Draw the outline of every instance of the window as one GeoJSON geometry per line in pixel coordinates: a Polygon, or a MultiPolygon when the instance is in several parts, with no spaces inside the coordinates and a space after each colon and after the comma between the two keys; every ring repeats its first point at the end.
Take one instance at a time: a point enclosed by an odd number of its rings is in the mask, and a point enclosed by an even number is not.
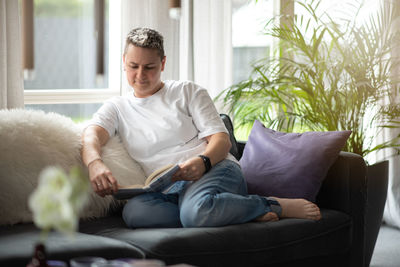
{"type": "Polygon", "coordinates": [[[248,78],[252,70],[251,66],[258,60],[267,58],[269,57],[272,45],[272,38],[263,34],[264,28],[269,19],[273,18],[273,1],[271,0],[256,1],[240,0],[233,0],[232,5],[232,35],[233,57],[233,83],[237,83],[248,78]]]}
{"type": "MultiPolygon", "coordinates": [[[[373,0],[353,1],[355,0],[337,0],[335,1],[320,1],[318,8],[319,15],[326,13],[333,19],[338,23],[345,23],[349,18],[353,18],[357,13],[357,23],[364,23],[368,18],[371,14],[377,12],[379,9],[381,1],[373,0]],[[358,9],[362,3],[362,6],[358,12],[358,9]]],[[[302,6],[296,1],[294,6],[296,15],[307,14],[302,6]]],[[[303,0],[298,2],[308,3],[307,0],[303,0]]]]}
{"type": "MultiPolygon", "coordinates": [[[[232,0],[232,36],[233,58],[232,80],[234,85],[249,78],[253,69],[252,66],[258,61],[264,59],[268,59],[272,50],[272,38],[264,34],[264,28],[268,21],[273,18],[273,8],[274,0],[251,1],[245,0],[232,0]]],[[[240,128],[235,125],[235,135],[238,140],[247,140],[251,129],[240,128]]]]}
{"type": "MultiPolygon", "coordinates": [[[[263,33],[264,28],[269,20],[278,15],[292,15],[292,11],[299,18],[304,14],[308,14],[299,2],[302,2],[309,6],[311,2],[306,0],[300,1],[276,0],[232,0],[232,34],[233,56],[233,83],[236,84],[241,81],[245,80],[251,75],[252,67],[258,60],[268,59],[273,49],[277,49],[276,45],[280,43],[263,33]]],[[[362,1],[363,5],[357,17],[357,23],[362,23],[371,13],[378,10],[380,2],[375,0],[355,1],[348,0],[328,1],[320,1],[317,15],[321,15],[325,12],[338,23],[344,22],[344,18],[353,18],[357,9],[362,1]]],[[[247,140],[250,129],[239,128],[235,124],[235,130],[238,140],[247,140]]],[[[313,7],[318,2],[313,2],[313,7]]]]}
{"type": "Polygon", "coordinates": [[[111,0],[34,0],[34,53],[35,63],[33,75],[24,81],[25,93],[25,107],[29,109],[38,109],[57,112],[71,117],[78,121],[89,118],[98,108],[101,102],[114,95],[120,95],[121,59],[120,0],[111,0]],[[98,57],[97,52],[97,40],[98,33],[95,29],[96,19],[101,13],[104,18],[104,39],[102,43],[103,49],[104,74],[100,76],[96,71],[98,57]],[[104,2],[104,9],[96,9],[97,4],[104,2]]]}

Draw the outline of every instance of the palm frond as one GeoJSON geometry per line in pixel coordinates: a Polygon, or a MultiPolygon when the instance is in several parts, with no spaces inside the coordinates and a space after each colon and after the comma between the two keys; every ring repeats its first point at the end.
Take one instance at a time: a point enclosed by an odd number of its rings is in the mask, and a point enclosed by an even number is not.
{"type": "Polygon", "coordinates": [[[285,47],[285,53],[276,58],[259,60],[254,64],[252,73],[249,78],[226,89],[220,96],[233,114],[235,125],[249,129],[256,119],[274,129],[284,131],[324,131],[351,130],[352,133],[344,149],[364,156],[373,151],[389,147],[398,147],[399,140],[395,139],[374,145],[374,141],[365,134],[371,128],[381,129],[400,127],[400,106],[392,101],[395,95],[392,91],[392,87],[399,88],[399,81],[395,81],[391,75],[391,70],[399,63],[390,55],[393,42],[400,37],[389,30],[395,18],[393,9],[383,9],[372,15],[362,26],[354,22],[361,7],[360,3],[352,4],[349,9],[353,11],[347,18],[343,18],[340,25],[325,12],[319,10],[321,0],[297,2],[308,14],[294,18],[290,25],[278,25],[279,17],[266,22],[265,34],[279,39],[281,47],[285,47]]]}

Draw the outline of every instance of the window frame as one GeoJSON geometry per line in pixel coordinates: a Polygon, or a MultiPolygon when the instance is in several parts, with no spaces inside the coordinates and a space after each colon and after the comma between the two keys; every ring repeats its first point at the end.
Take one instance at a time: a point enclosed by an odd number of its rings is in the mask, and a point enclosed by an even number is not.
{"type": "Polygon", "coordinates": [[[108,41],[109,45],[109,81],[108,88],[85,89],[70,88],[72,89],[34,89],[24,90],[24,105],[39,104],[68,104],[91,103],[96,103],[103,102],[113,96],[117,96],[122,95],[122,48],[121,27],[122,23],[121,18],[121,0],[113,0],[109,2],[109,30],[110,28],[108,41]]]}

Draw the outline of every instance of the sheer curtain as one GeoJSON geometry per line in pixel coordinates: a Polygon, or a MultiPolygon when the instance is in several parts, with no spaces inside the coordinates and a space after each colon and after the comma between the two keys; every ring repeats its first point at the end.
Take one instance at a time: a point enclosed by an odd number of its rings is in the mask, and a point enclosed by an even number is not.
{"type": "Polygon", "coordinates": [[[19,17],[19,1],[9,0],[0,0],[0,109],[23,108],[24,106],[23,78],[21,58],[21,39],[19,17]]]}
{"type": "Polygon", "coordinates": [[[215,97],[224,89],[232,84],[232,29],[231,31],[232,5],[231,0],[184,0],[182,7],[181,30],[181,61],[180,78],[192,80],[207,89],[211,97],[215,97]]]}
{"type": "MultiPolygon", "coordinates": [[[[384,151],[381,157],[389,160],[389,181],[388,186],[387,199],[384,212],[384,221],[388,224],[395,227],[400,228],[400,155],[397,155],[398,153],[392,149],[384,151]]],[[[397,31],[399,34],[400,20],[400,6],[399,1],[384,1],[385,8],[391,9],[395,6],[397,20],[395,22],[393,26],[393,31],[397,31]]],[[[394,138],[400,134],[400,129],[388,129],[379,137],[384,141],[386,137],[390,138],[394,138]]],[[[392,56],[396,61],[400,59],[400,43],[396,43],[394,46],[394,50],[392,56]]],[[[396,82],[400,76],[400,66],[397,66],[394,70],[392,74],[396,82]]],[[[397,92],[396,101],[400,104],[400,97],[397,92]]],[[[397,88],[393,88],[393,90],[397,90],[397,88]]]]}

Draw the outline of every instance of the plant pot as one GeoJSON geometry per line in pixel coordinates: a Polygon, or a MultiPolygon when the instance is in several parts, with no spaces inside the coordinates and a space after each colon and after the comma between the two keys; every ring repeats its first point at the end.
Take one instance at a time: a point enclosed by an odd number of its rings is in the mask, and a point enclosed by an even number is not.
{"type": "Polygon", "coordinates": [[[33,255],[32,259],[30,263],[28,263],[27,267],[48,267],[47,260],[45,245],[44,244],[39,242],[35,246],[33,255]]]}
{"type": "Polygon", "coordinates": [[[385,204],[387,195],[388,185],[388,181],[389,161],[383,161],[367,167],[367,198],[365,236],[365,251],[364,259],[365,263],[365,266],[369,266],[374,249],[378,234],[381,226],[385,204]]]}

